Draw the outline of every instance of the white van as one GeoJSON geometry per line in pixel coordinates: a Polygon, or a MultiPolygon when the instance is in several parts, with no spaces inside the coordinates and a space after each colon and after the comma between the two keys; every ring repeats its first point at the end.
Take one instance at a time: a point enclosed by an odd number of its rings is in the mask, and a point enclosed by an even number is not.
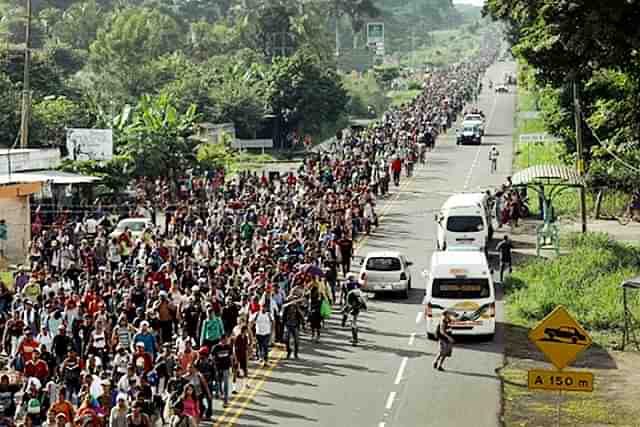
{"type": "Polygon", "coordinates": [[[435,217],[437,225],[437,235],[436,248],[441,251],[457,246],[474,247],[481,250],[486,250],[489,241],[492,237],[493,233],[492,216],[489,207],[488,195],[484,193],[461,193],[452,196],[445,202],[435,217]]]}
{"type": "Polygon", "coordinates": [[[426,327],[429,338],[434,339],[436,331],[445,310],[455,315],[451,326],[453,335],[482,335],[492,339],[495,333],[495,290],[491,272],[485,255],[477,251],[470,251],[463,248],[458,248],[447,251],[433,252],[430,270],[426,274],[426,294],[423,302],[426,321],[426,327]]]}

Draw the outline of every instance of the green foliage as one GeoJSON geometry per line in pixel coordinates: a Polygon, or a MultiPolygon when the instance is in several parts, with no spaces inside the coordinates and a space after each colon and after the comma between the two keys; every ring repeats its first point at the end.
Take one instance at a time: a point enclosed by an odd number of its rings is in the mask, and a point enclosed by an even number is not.
{"type": "Polygon", "coordinates": [[[281,57],[276,58],[268,72],[265,80],[266,98],[274,113],[281,117],[288,111],[288,125],[290,129],[301,127],[308,132],[313,132],[319,129],[320,124],[324,122],[334,122],[345,110],[348,99],[346,91],[343,87],[338,76],[334,70],[321,68],[317,62],[315,57],[304,52],[299,52],[288,58],[281,57]]]}
{"type": "Polygon", "coordinates": [[[113,88],[117,88],[126,96],[137,98],[140,94],[144,93],[145,83],[150,72],[146,67],[152,60],[180,48],[182,44],[184,35],[175,19],[156,10],[145,8],[127,8],[115,12],[106,26],[101,28],[98,32],[96,40],[91,44],[89,60],[93,70],[113,88]]]}
{"type": "Polygon", "coordinates": [[[392,65],[381,65],[373,68],[374,74],[379,84],[383,87],[388,88],[393,80],[399,78],[401,74],[400,67],[392,65]]]}
{"type": "Polygon", "coordinates": [[[134,161],[132,176],[147,176],[151,177],[164,176],[174,180],[195,161],[197,142],[189,137],[198,118],[194,104],[185,111],[178,110],[175,106],[175,96],[166,93],[153,97],[146,95],[141,98],[136,108],[132,111],[125,110],[120,116],[116,124],[116,153],[134,161]]]}
{"type": "MultiPolygon", "coordinates": [[[[537,260],[515,270],[512,276],[506,280],[505,287],[508,292],[507,306],[511,319],[526,324],[540,320],[558,305],[564,305],[575,315],[580,323],[592,330],[613,330],[621,328],[623,324],[623,309],[621,297],[620,282],[635,276],[640,268],[640,252],[638,248],[617,243],[605,234],[590,233],[585,235],[579,234],[571,235],[567,243],[569,254],[554,259],[537,260]]],[[[631,295],[631,307],[636,313],[640,308],[640,294],[631,295]]]]}
{"type": "MultiPolygon", "coordinates": [[[[46,27],[50,28],[51,37],[55,40],[76,49],[88,50],[92,42],[96,39],[98,28],[102,25],[105,15],[103,11],[95,0],[88,0],[73,4],[67,9],[63,11],[56,9],[46,9],[53,12],[48,13],[51,24],[46,27]]],[[[39,14],[42,20],[43,11],[39,14]]]]}
{"type": "Polygon", "coordinates": [[[209,94],[210,106],[208,110],[213,121],[217,123],[222,123],[231,122],[235,124],[237,135],[241,138],[245,138],[250,139],[255,138],[255,130],[265,114],[265,104],[257,90],[256,86],[248,85],[241,81],[237,80],[228,80],[222,84],[210,89],[209,94]]]}
{"type": "Polygon", "coordinates": [[[89,176],[93,176],[101,178],[99,185],[105,188],[107,192],[113,192],[118,193],[130,183],[132,167],[132,159],[126,156],[115,156],[111,161],[80,160],[76,161],[72,160],[64,160],[57,169],[65,172],[76,173],[89,176]]]}
{"type": "Polygon", "coordinates": [[[7,146],[12,146],[18,136],[20,125],[20,113],[19,106],[21,102],[21,94],[19,86],[10,80],[9,76],[0,72],[0,144],[7,146]]]}
{"type": "Polygon", "coordinates": [[[230,148],[228,144],[224,143],[204,143],[199,146],[197,150],[197,161],[201,168],[207,170],[214,170],[222,168],[227,168],[236,161],[236,154],[230,148]]]}
{"type": "Polygon", "coordinates": [[[63,96],[52,96],[45,98],[41,101],[34,103],[32,110],[32,126],[30,134],[30,143],[37,146],[63,146],[66,139],[66,129],[77,127],[82,128],[91,126],[91,118],[87,113],[85,106],[77,103],[63,96]]]}
{"type": "Polygon", "coordinates": [[[367,107],[370,105],[373,106],[376,112],[381,112],[386,110],[389,105],[389,99],[386,95],[385,91],[381,88],[372,72],[368,72],[361,76],[351,74],[343,75],[342,80],[349,97],[349,101],[347,105],[347,113],[353,117],[367,117],[368,113],[367,107]]]}

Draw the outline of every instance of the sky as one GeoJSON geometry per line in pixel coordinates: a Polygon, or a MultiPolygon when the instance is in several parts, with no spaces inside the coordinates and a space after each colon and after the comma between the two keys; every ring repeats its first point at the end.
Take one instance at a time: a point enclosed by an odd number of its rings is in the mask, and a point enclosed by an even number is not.
{"type": "Polygon", "coordinates": [[[471,4],[477,6],[483,6],[484,4],[484,0],[454,0],[453,3],[456,4],[471,4]]]}

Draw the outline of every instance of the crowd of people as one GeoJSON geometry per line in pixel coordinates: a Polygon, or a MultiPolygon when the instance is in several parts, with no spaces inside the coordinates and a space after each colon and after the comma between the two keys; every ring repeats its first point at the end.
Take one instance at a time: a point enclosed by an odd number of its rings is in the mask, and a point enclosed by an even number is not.
{"type": "Polygon", "coordinates": [[[339,132],[335,142],[321,152],[307,156],[296,173],[281,176],[244,172],[232,178],[220,173],[190,178],[185,187],[153,194],[139,190],[140,203],[160,197],[165,204],[152,210],[161,221],[137,233],[132,229],[115,236],[102,224],[109,210],[101,207],[85,218],[63,217],[41,227],[34,236],[27,263],[16,272],[13,287],[0,286],[0,312],[3,318],[1,348],[8,359],[6,372],[0,376],[0,426],[77,426],[150,427],[157,422],[194,426],[229,404],[233,394],[250,387],[249,370],[271,365],[271,355],[276,345],[288,357],[300,357],[300,334],[309,331],[309,346],[321,339],[324,320],[335,306],[345,302],[344,280],[349,276],[357,239],[377,225],[377,202],[388,193],[391,182],[399,186],[403,170],[409,176],[415,164],[474,96],[478,81],[496,56],[488,51],[475,60],[430,73],[422,93],[414,102],[385,113],[381,121],[366,130],[339,132]]]}

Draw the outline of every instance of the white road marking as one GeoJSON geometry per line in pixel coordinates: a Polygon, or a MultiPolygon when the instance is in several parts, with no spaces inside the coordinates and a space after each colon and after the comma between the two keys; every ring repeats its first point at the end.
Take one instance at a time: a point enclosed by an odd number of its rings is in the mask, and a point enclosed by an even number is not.
{"type": "Polygon", "coordinates": [[[411,346],[414,344],[414,340],[415,340],[416,333],[412,333],[409,339],[408,345],[411,346]]]}
{"type": "Polygon", "coordinates": [[[380,422],[378,425],[378,427],[385,427],[385,423],[384,422],[380,422]]]}
{"type": "Polygon", "coordinates": [[[393,402],[395,398],[396,394],[396,392],[390,392],[390,393],[387,399],[386,406],[385,405],[386,410],[390,410],[392,408],[393,402]]]}
{"type": "Polygon", "coordinates": [[[418,324],[421,322],[423,315],[422,317],[422,312],[418,312],[416,316],[416,324],[418,324]]]}
{"type": "Polygon", "coordinates": [[[401,382],[404,371],[406,367],[408,361],[408,357],[403,357],[402,361],[401,362],[400,367],[395,378],[394,384],[397,385],[401,382]]]}
{"type": "Polygon", "coordinates": [[[479,146],[477,150],[476,155],[473,162],[471,167],[466,177],[464,186],[464,190],[467,190],[475,168],[478,163],[480,153],[482,146],[479,146]]]}

